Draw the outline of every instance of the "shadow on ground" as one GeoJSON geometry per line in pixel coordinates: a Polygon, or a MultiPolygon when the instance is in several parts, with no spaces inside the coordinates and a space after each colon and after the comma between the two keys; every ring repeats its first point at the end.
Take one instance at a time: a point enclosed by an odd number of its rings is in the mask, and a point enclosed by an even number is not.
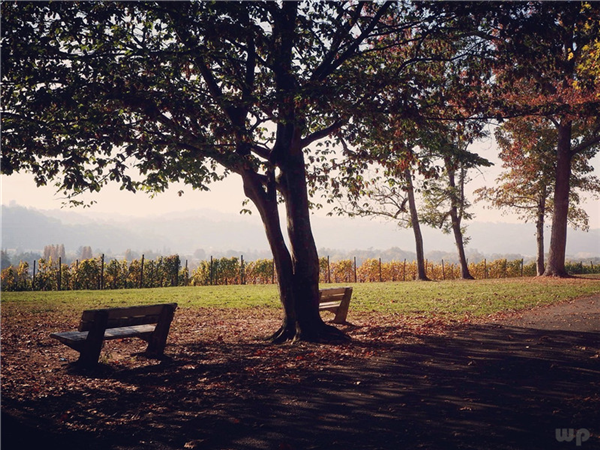
{"type": "MultiPolygon", "coordinates": [[[[172,361],[137,369],[114,371],[107,367],[97,374],[98,385],[76,393],[51,396],[15,406],[9,399],[9,414],[2,412],[2,450],[56,449],[279,449],[575,449],[576,442],[557,442],[555,429],[588,429],[592,435],[580,448],[600,449],[600,333],[538,330],[494,325],[472,326],[446,336],[414,336],[412,343],[389,345],[364,341],[350,344],[374,352],[372,357],[358,360],[350,357],[296,371],[266,371],[256,366],[257,356],[266,346],[258,343],[238,344],[234,351],[243,356],[217,362],[197,358],[212,349],[189,344],[185,354],[191,357],[176,356],[172,361]],[[80,423],[87,421],[86,431],[71,431],[67,424],[75,415],[80,423]]],[[[279,363],[285,368],[286,356],[279,363]]]]}

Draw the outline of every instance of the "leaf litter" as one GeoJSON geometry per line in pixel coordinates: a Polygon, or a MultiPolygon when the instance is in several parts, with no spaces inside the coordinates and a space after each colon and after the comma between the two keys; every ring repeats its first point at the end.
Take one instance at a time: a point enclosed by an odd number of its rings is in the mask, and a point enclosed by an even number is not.
{"type": "MultiPolygon", "coordinates": [[[[105,342],[97,370],[83,371],[72,366],[79,354],[49,337],[51,332],[76,329],[79,316],[71,312],[57,311],[31,312],[20,310],[17,305],[3,305],[2,324],[2,409],[16,416],[42,423],[48,428],[105,435],[124,426],[142,435],[146,433],[166,433],[165,426],[176,427],[184,420],[196,420],[200,416],[217,421],[223,419],[233,426],[241,426],[241,420],[224,404],[234,402],[241,404],[259,397],[263,391],[302,385],[308,376],[319,379],[320,375],[337,370],[350,371],[374,357],[384,357],[398,347],[421,343],[429,336],[451,336],[477,322],[468,315],[461,317],[430,314],[408,315],[358,311],[351,314],[350,322],[340,327],[353,338],[348,344],[336,345],[304,343],[273,345],[265,340],[280,324],[280,311],[269,308],[234,309],[230,308],[181,308],[177,310],[169,336],[165,361],[148,359],[141,355],[147,345],[137,338],[105,342]]],[[[204,439],[186,441],[184,448],[202,448],[204,439]]],[[[587,396],[584,401],[594,407],[598,405],[598,396],[587,396]]],[[[362,380],[356,380],[356,388],[361,387],[362,380]]],[[[501,319],[507,314],[495,316],[501,319]]]]}

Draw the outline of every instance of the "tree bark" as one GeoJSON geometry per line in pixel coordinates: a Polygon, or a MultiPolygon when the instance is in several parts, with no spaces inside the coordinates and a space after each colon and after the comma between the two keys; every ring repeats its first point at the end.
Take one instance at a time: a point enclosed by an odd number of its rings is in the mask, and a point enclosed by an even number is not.
{"type": "Polygon", "coordinates": [[[242,175],[245,194],[256,206],[260,215],[274,260],[281,302],[284,308],[284,317],[295,323],[295,311],[292,306],[294,302],[294,295],[292,279],[293,269],[291,256],[287,248],[283,235],[278,211],[276,189],[274,179],[265,186],[260,178],[254,171],[246,170],[242,175]]]}
{"type": "Polygon", "coordinates": [[[274,258],[279,287],[280,298],[284,311],[281,327],[271,336],[272,342],[279,343],[290,341],[310,341],[317,342],[348,341],[348,336],[336,328],[324,323],[319,312],[319,259],[311,229],[305,169],[302,152],[300,148],[291,160],[281,163],[281,173],[276,181],[272,175],[266,185],[261,176],[250,170],[243,172],[242,176],[246,195],[256,205],[264,225],[268,241],[274,258]],[[281,192],[286,206],[287,228],[290,244],[290,248],[286,245],[279,216],[277,197],[277,190],[281,192]]]}
{"type": "Polygon", "coordinates": [[[556,169],[556,175],[554,193],[554,205],[549,253],[548,261],[543,276],[568,277],[565,266],[569,201],[571,169],[572,154],[571,149],[571,140],[572,122],[567,122],[558,126],[557,162],[556,169]]]}
{"type": "Polygon", "coordinates": [[[451,224],[459,257],[459,260],[461,268],[461,278],[471,280],[475,279],[470,273],[464,248],[464,243],[463,232],[461,226],[461,216],[459,213],[459,206],[462,204],[464,197],[463,187],[464,183],[461,179],[460,186],[460,194],[458,194],[455,177],[456,170],[449,158],[446,158],[446,167],[448,175],[448,182],[452,193],[451,196],[451,205],[449,213],[451,220],[451,224]]]}
{"type": "Polygon", "coordinates": [[[278,181],[284,199],[287,219],[287,229],[290,245],[292,266],[293,270],[291,283],[294,294],[292,304],[287,306],[294,310],[293,320],[289,317],[285,318],[281,328],[274,336],[275,341],[295,340],[316,341],[328,341],[334,339],[342,339],[346,336],[336,328],[325,324],[322,319],[319,312],[319,265],[318,254],[311,227],[310,218],[310,212],[303,149],[293,143],[289,156],[280,164],[281,172],[278,181]]]}
{"type": "Polygon", "coordinates": [[[456,208],[453,207],[450,212],[453,232],[458,253],[461,269],[461,278],[464,279],[473,280],[474,279],[469,270],[466,255],[464,248],[464,242],[463,235],[461,227],[461,222],[460,218],[457,213],[456,208]]]}
{"type": "Polygon", "coordinates": [[[544,230],[545,218],[546,198],[547,192],[545,186],[540,196],[537,209],[536,228],[537,253],[536,264],[536,272],[537,276],[543,275],[545,269],[544,258],[545,260],[544,247],[544,230]]]}
{"type": "Polygon", "coordinates": [[[417,270],[417,280],[430,281],[426,274],[423,239],[420,226],[414,192],[414,186],[412,180],[412,175],[408,167],[404,172],[407,189],[407,193],[410,215],[411,224],[414,233],[416,246],[417,270]]]}

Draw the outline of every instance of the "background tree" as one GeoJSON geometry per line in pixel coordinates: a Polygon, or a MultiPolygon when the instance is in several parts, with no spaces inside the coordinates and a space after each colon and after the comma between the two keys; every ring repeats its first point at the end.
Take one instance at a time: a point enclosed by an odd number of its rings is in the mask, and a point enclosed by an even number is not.
{"type": "MultiPolygon", "coordinates": [[[[476,111],[468,99],[474,94],[471,88],[465,89],[465,73],[476,73],[478,59],[473,57],[480,49],[472,34],[456,28],[456,17],[451,13],[441,18],[437,12],[431,16],[441,27],[427,30],[429,36],[428,45],[424,46],[421,40],[413,39],[405,46],[389,45],[385,51],[371,55],[371,62],[367,67],[387,67],[381,75],[395,78],[406,77],[395,83],[385,83],[385,88],[379,93],[380,107],[362,111],[356,114],[347,134],[339,138],[345,158],[337,167],[340,179],[331,179],[330,197],[338,198],[342,190],[347,200],[336,212],[350,215],[379,216],[398,221],[399,225],[414,228],[418,271],[417,278],[427,280],[422,236],[415,194],[414,177],[417,172],[426,179],[437,177],[441,169],[434,162],[434,157],[441,151],[447,160],[442,163],[447,169],[458,159],[472,166],[488,162],[447,143],[448,134],[460,139],[473,139],[481,134],[482,122],[470,119],[476,111]],[[372,164],[377,164],[379,170],[363,175],[372,164]]],[[[457,243],[463,248],[458,204],[452,201],[452,216],[459,229],[457,243]]],[[[413,6],[427,17],[430,10],[418,4],[413,6]]],[[[454,168],[448,174],[454,184],[454,168]]],[[[462,268],[468,274],[466,257],[462,268]]]]}
{"type": "Polygon", "coordinates": [[[47,260],[51,260],[54,263],[58,264],[58,261],[61,257],[62,262],[66,262],[66,256],[64,244],[58,245],[48,245],[44,247],[43,258],[47,260]]]}
{"type": "Polygon", "coordinates": [[[405,32],[419,24],[411,5],[384,3],[208,2],[2,3],[2,110],[2,173],[32,171],[39,186],[55,181],[59,189],[70,195],[98,191],[109,182],[119,183],[123,189],[159,193],[178,180],[196,189],[207,189],[208,184],[234,172],[243,179],[244,192],[260,214],[275,261],[284,316],[280,330],[273,335],[276,342],[291,339],[319,340],[342,337],[338,330],[324,324],[318,313],[318,257],[310,224],[310,192],[323,174],[328,148],[310,151],[310,146],[346,126],[356,111],[367,110],[380,99],[375,94],[390,77],[377,77],[383,66],[367,69],[356,60],[390,45],[401,45],[417,38],[405,32]],[[278,203],[282,201],[287,217],[288,247],[279,217],[278,203]],[[383,43],[380,37],[394,33],[395,39],[383,43]]]}
{"type": "Polygon", "coordinates": [[[92,249],[90,246],[84,246],[79,249],[79,255],[80,260],[84,260],[91,259],[93,258],[93,254],[92,249]]]}
{"type": "MultiPolygon", "coordinates": [[[[496,180],[496,187],[484,187],[476,190],[477,200],[488,200],[492,207],[516,212],[523,221],[533,220],[536,225],[537,254],[536,263],[537,274],[542,275],[545,269],[544,230],[546,218],[551,217],[553,210],[552,194],[554,186],[554,177],[556,169],[556,154],[555,149],[556,129],[539,117],[518,117],[506,122],[496,130],[496,140],[500,148],[500,158],[503,162],[502,166],[505,170],[496,180]]],[[[598,193],[600,186],[599,179],[588,174],[593,170],[586,156],[586,152],[583,152],[573,160],[568,220],[572,227],[587,229],[588,217],[586,211],[577,206],[580,202],[580,189],[598,193]]]]}
{"type": "Polygon", "coordinates": [[[494,67],[496,76],[492,102],[500,116],[533,115],[542,116],[556,128],[556,139],[555,143],[556,161],[553,194],[552,227],[548,260],[544,274],[548,276],[568,276],[565,267],[566,243],[573,160],[582,153],[595,154],[600,147],[600,79],[584,64],[590,61],[590,48],[596,45],[598,38],[597,30],[600,17],[600,4],[592,2],[546,3],[548,2],[531,3],[503,4],[484,13],[485,20],[478,19],[488,32],[495,49],[494,67]]]}
{"type": "MultiPolygon", "coordinates": [[[[469,271],[465,248],[468,240],[465,236],[464,220],[472,220],[473,216],[469,211],[470,203],[465,194],[465,186],[470,180],[468,174],[469,170],[482,166],[491,166],[490,162],[466,150],[467,142],[461,142],[463,136],[447,139],[448,135],[442,134],[438,146],[432,151],[443,160],[443,170],[439,176],[429,181],[423,191],[424,204],[420,214],[424,222],[431,226],[442,229],[444,233],[452,233],[458,253],[462,279],[474,279],[469,271]]],[[[450,128],[447,129],[450,135],[450,128]]]]}
{"type": "Polygon", "coordinates": [[[478,39],[481,44],[477,66],[485,76],[468,70],[472,83],[465,83],[466,99],[473,100],[482,118],[508,118],[522,116],[538,116],[546,118],[556,128],[556,167],[553,194],[554,209],[548,262],[544,274],[548,276],[568,276],[565,267],[565,258],[572,159],[577,155],[586,152],[597,153],[600,140],[600,79],[597,75],[598,24],[600,20],[600,4],[593,2],[527,2],[497,3],[492,9],[484,2],[445,3],[429,2],[421,6],[444,20],[449,14],[457,17],[456,26],[478,39]],[[573,134],[574,120],[584,127],[585,132],[573,134]]]}
{"type": "Polygon", "coordinates": [[[366,178],[362,175],[351,177],[351,181],[345,185],[350,188],[347,202],[341,202],[341,205],[333,209],[339,214],[344,214],[350,217],[381,217],[396,222],[401,228],[412,228],[415,240],[417,271],[416,280],[429,281],[426,273],[424,245],[419,218],[413,178],[415,170],[411,166],[409,155],[393,160],[403,153],[396,150],[389,153],[385,168],[379,168],[383,172],[366,178]]]}

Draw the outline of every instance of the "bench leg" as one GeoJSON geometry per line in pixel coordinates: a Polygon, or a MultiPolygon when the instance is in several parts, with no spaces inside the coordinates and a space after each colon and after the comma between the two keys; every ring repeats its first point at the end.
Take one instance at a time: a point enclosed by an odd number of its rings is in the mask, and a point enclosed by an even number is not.
{"type": "Polygon", "coordinates": [[[94,323],[91,330],[89,332],[83,348],[80,352],[80,357],[77,363],[83,366],[90,367],[95,366],[98,362],[104,340],[104,335],[108,321],[108,313],[105,311],[98,311],[94,319],[94,323]]]}
{"type": "Polygon", "coordinates": [[[352,288],[348,288],[345,292],[342,300],[335,314],[335,317],[332,322],[338,324],[342,324],[346,323],[352,292],[352,288]]]}
{"type": "Polygon", "coordinates": [[[169,332],[171,323],[173,319],[175,311],[175,306],[171,305],[165,305],[161,312],[155,329],[148,342],[149,342],[146,352],[150,355],[160,356],[163,355],[166,346],[166,342],[169,332]]]}

